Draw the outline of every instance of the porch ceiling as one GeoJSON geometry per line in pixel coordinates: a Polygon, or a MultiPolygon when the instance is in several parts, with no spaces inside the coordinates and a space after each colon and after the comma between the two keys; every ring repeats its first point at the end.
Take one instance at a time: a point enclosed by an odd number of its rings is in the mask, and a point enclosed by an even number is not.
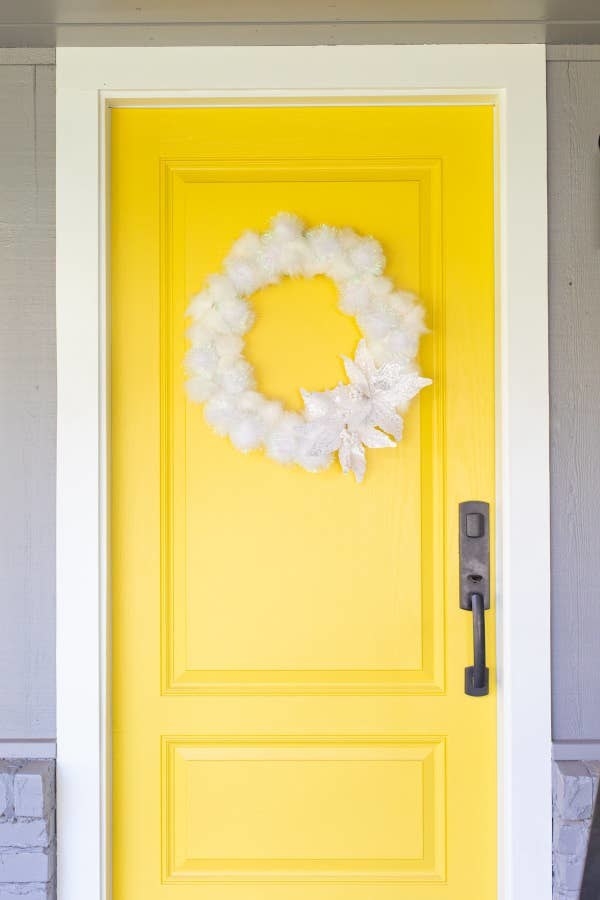
{"type": "Polygon", "coordinates": [[[288,0],[115,0],[5,0],[0,5],[0,46],[105,45],[267,44],[380,43],[407,43],[422,42],[445,43],[494,42],[600,43],[600,3],[596,0],[369,0],[305,0],[293,3],[288,0]]]}

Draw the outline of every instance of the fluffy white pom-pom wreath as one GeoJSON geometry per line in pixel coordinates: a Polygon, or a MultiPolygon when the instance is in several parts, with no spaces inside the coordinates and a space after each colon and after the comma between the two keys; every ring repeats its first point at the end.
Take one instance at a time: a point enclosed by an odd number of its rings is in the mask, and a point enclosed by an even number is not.
{"type": "Polygon", "coordinates": [[[283,464],[295,463],[312,472],[326,468],[337,453],[344,472],[352,471],[359,482],[363,479],[366,466],[365,448],[392,447],[402,434],[402,416],[411,400],[431,380],[420,377],[416,361],[420,336],[425,330],[423,309],[414,296],[398,290],[383,274],[386,260],[380,243],[371,236],[360,236],[354,230],[323,225],[307,229],[301,219],[291,213],[279,213],[264,234],[248,231],[238,239],[225,260],[223,273],[210,275],[203,290],[193,298],[186,313],[193,321],[187,333],[191,346],[186,357],[188,395],[192,401],[205,404],[205,418],[218,434],[228,437],[243,452],[263,448],[269,457],[283,464]],[[280,282],[285,277],[311,277],[325,274],[337,284],[342,312],[355,317],[363,335],[353,360],[344,358],[348,381],[324,392],[302,392],[305,406],[301,413],[287,411],[281,403],[257,392],[254,371],[243,354],[244,336],[255,320],[248,298],[259,288],[280,282]]]}

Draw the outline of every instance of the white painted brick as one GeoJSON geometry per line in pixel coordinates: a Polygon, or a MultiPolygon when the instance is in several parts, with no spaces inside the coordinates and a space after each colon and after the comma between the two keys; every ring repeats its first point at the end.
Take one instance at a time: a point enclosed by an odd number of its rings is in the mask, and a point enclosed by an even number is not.
{"type": "Polygon", "coordinates": [[[567,891],[578,891],[581,885],[585,863],[585,855],[580,856],[555,853],[554,858],[554,884],[556,889],[567,891]]]}
{"type": "Polygon", "coordinates": [[[29,851],[17,850],[0,851],[0,884],[40,882],[44,883],[50,881],[54,874],[54,853],[46,850],[29,851]]]}
{"type": "Polygon", "coordinates": [[[32,760],[23,765],[15,776],[14,785],[14,810],[17,817],[43,818],[54,808],[54,763],[49,760],[32,760]]]}
{"type": "Polygon", "coordinates": [[[50,760],[34,760],[12,759],[0,761],[0,900],[56,900],[55,865],[56,850],[54,840],[55,825],[54,806],[54,762],[50,760]]]}
{"type": "Polygon", "coordinates": [[[591,826],[591,820],[573,821],[563,821],[559,820],[554,822],[553,839],[553,843],[555,851],[560,854],[568,855],[585,856],[587,848],[591,826]]]}
{"type": "Polygon", "coordinates": [[[590,773],[593,781],[593,802],[595,804],[600,782],[600,761],[585,761],[586,767],[590,773]]]}
{"type": "Polygon", "coordinates": [[[10,812],[10,808],[12,804],[12,774],[4,772],[0,772],[0,817],[6,815],[10,812]]]}
{"type": "Polygon", "coordinates": [[[13,759],[11,760],[0,760],[0,816],[13,816],[13,798],[14,776],[15,774],[23,764],[23,760],[13,759]]]}
{"type": "Polygon", "coordinates": [[[14,819],[4,822],[0,821],[0,848],[6,847],[13,848],[44,848],[49,846],[54,836],[54,815],[43,819],[14,819]]]}
{"type": "MultiPolygon", "coordinates": [[[[579,900],[580,894],[579,890],[573,891],[566,891],[555,889],[553,892],[553,900],[579,900]]],[[[2,900],[2,896],[0,894],[0,900],[2,900]]]]}
{"type": "Polygon", "coordinates": [[[19,885],[0,885],[0,900],[33,900],[56,900],[56,889],[54,881],[46,884],[35,884],[31,883],[19,885]]]}
{"type": "Polygon", "coordinates": [[[554,767],[554,798],[557,815],[562,819],[571,820],[583,820],[592,818],[594,787],[593,778],[584,762],[572,761],[557,761],[554,767]]]}

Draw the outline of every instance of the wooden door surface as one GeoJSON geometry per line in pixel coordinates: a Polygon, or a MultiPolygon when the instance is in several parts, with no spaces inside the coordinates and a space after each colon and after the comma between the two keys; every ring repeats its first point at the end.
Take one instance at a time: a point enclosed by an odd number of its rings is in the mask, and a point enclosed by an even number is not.
{"type": "MultiPolygon", "coordinates": [[[[491,695],[475,698],[464,694],[464,668],[473,661],[472,616],[458,607],[458,502],[494,499],[494,220],[493,109],[485,106],[387,106],[162,109],[114,109],[111,118],[111,235],[110,318],[112,766],[113,900],[493,900],[496,896],[496,698],[494,682],[494,597],[486,621],[491,695]],[[248,228],[262,231],[278,211],[295,212],[311,225],[349,226],[382,242],[389,276],[400,288],[417,292],[426,307],[429,332],[421,342],[420,369],[434,381],[409,407],[403,439],[396,448],[369,451],[365,481],[359,485],[337,465],[317,474],[278,464],[259,451],[243,454],[207,426],[202,411],[185,395],[186,306],[210,273],[218,271],[232,243],[248,228]]],[[[259,389],[300,409],[299,387],[324,391],[344,377],[340,355],[353,355],[360,335],[354,320],[339,311],[334,283],[322,277],[284,280],[253,295],[256,318],[244,350],[257,372],[259,389]]]]}

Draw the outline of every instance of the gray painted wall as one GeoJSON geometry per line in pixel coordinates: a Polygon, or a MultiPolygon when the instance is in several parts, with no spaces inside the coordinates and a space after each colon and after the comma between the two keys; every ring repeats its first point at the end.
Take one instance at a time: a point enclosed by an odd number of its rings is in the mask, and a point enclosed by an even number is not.
{"type": "MultiPolygon", "coordinates": [[[[55,404],[53,232],[54,92],[51,51],[0,50],[0,426],[2,461],[0,468],[0,623],[0,739],[54,737],[54,528],[55,404]]],[[[600,48],[588,48],[552,49],[549,65],[550,292],[553,602],[553,707],[555,740],[600,740],[600,312],[600,48]]]]}
{"type": "Polygon", "coordinates": [[[53,53],[46,50],[18,51],[0,50],[0,584],[0,738],[53,738],[55,729],[54,623],[55,619],[54,533],[55,415],[54,252],[54,82],[53,53]]]}
{"type": "Polygon", "coordinates": [[[600,147],[600,48],[580,48],[577,60],[549,60],[548,67],[549,130],[550,304],[552,529],[553,734],[555,740],[600,740],[600,147]]]}

